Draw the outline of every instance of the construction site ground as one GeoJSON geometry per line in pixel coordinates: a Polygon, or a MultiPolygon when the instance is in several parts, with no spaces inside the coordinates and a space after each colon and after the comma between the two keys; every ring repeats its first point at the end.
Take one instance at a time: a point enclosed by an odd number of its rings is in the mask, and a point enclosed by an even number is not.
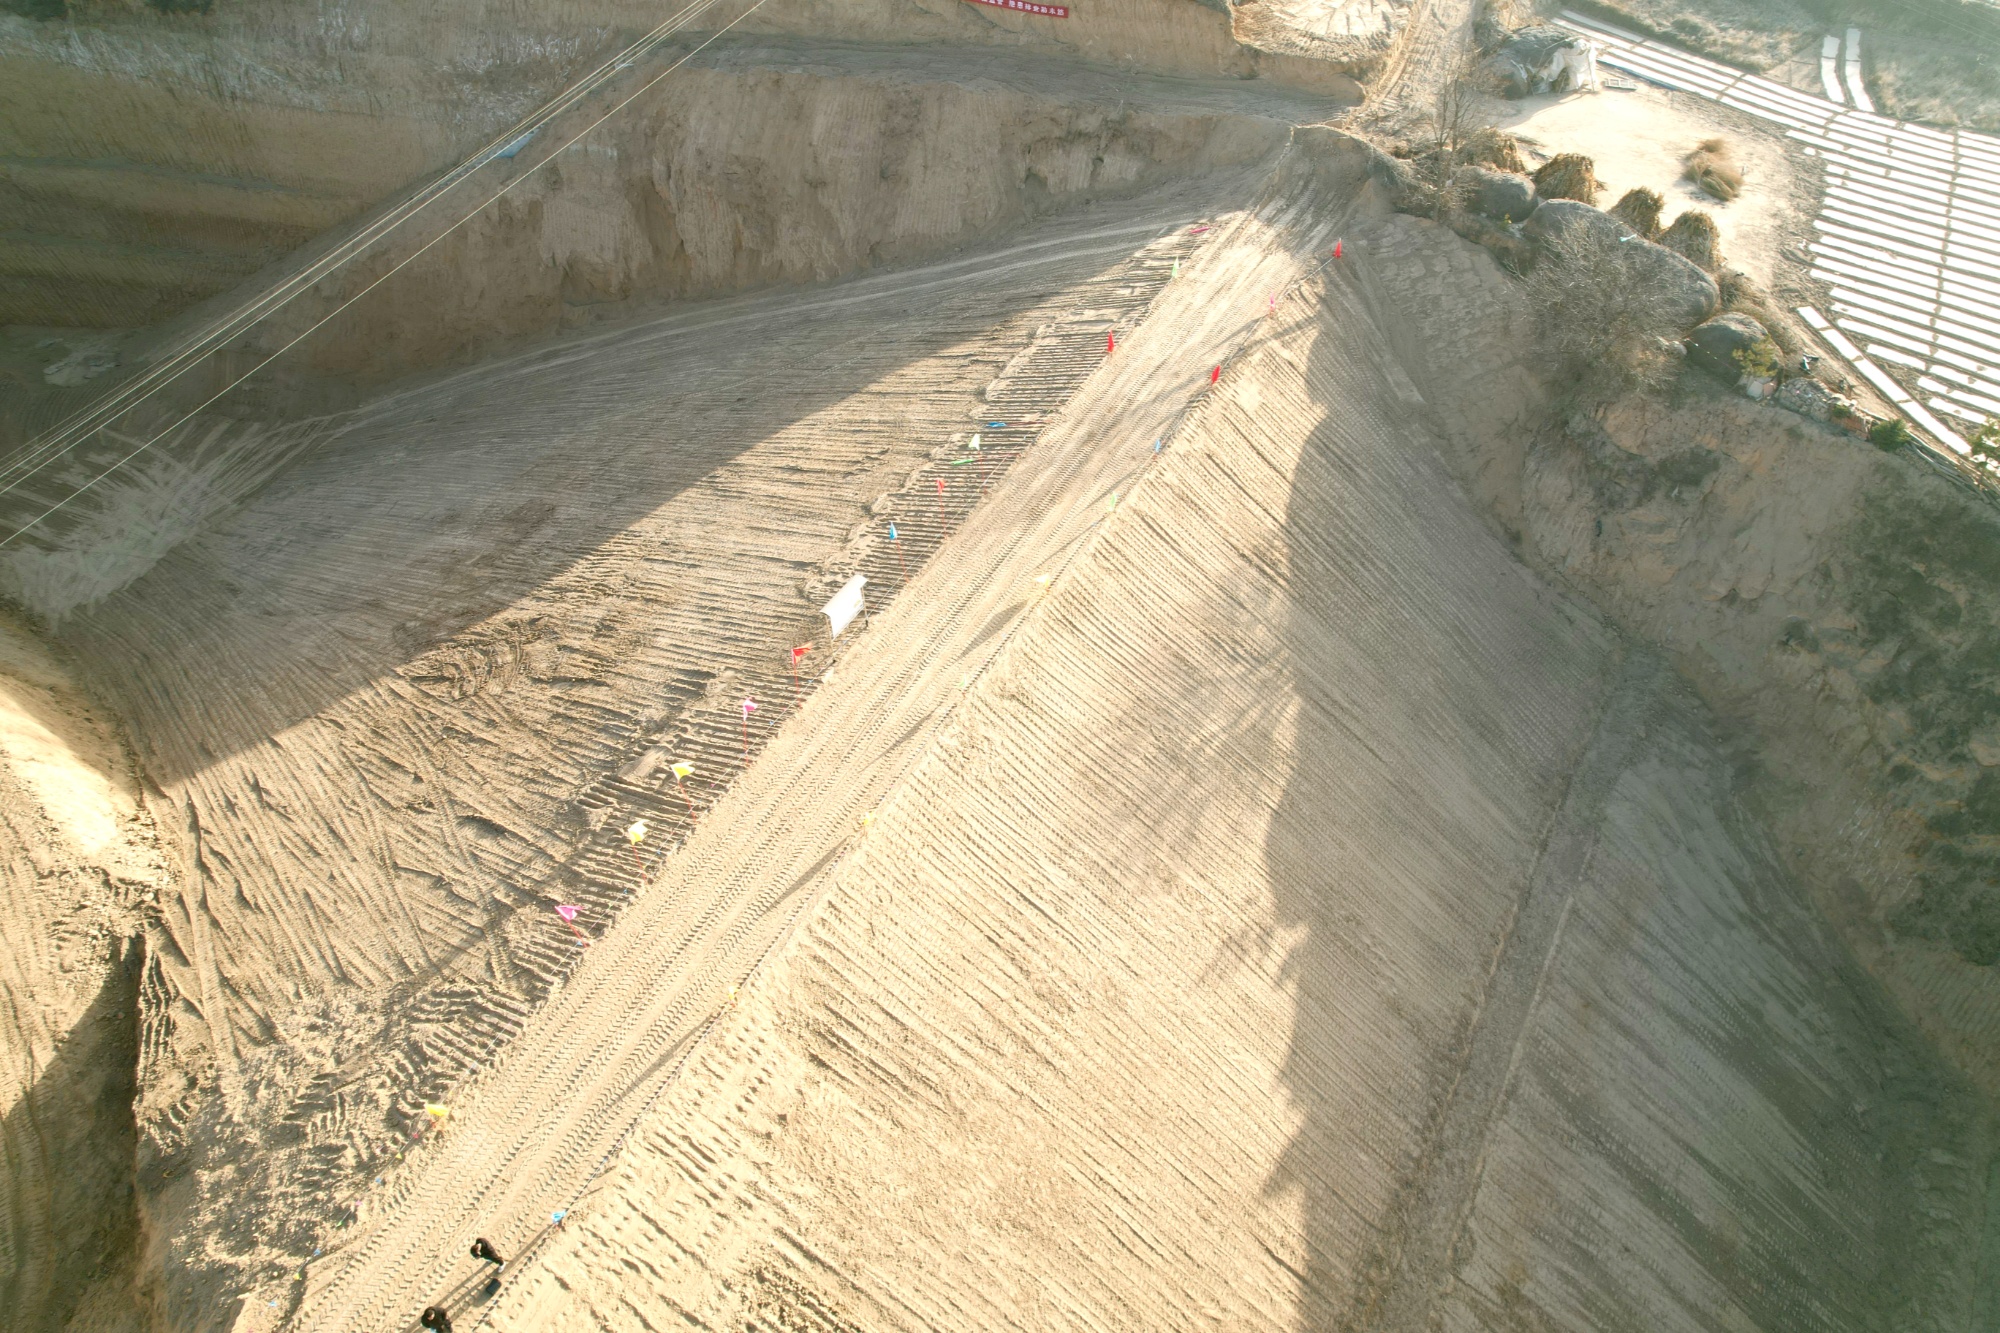
{"type": "MultiPolygon", "coordinates": [[[[1912,816],[1880,794],[1881,738],[1923,710],[1870,684],[1888,659],[1859,604],[1853,512],[1962,533],[1988,520],[1921,466],[1696,382],[1575,413],[1548,383],[1525,285],[1440,223],[1395,212],[1390,162],[1358,132],[1412,132],[1470,45],[1472,6],[1421,0],[1393,14],[1285,11],[1332,34],[1380,22],[1397,35],[1359,110],[1259,79],[1089,69],[1038,50],[930,49],[762,32],[707,53],[704,150],[668,160],[635,130],[353,325],[313,366],[362,366],[337,410],[283,423],[238,418],[105,486],[96,511],[40,550],[45,623],[0,623],[0,893],[53,944],[1,958],[14,1083],[0,1288],[49,1328],[403,1331],[434,1303],[470,1329],[1878,1330],[1986,1326],[1997,1304],[1992,970],[1931,941],[1882,943],[1874,893],[1912,816]],[[802,206],[771,183],[835,170],[785,119],[884,116],[881,200],[852,172],[802,206]],[[642,215],[650,271],[707,288],[607,300],[642,215]],[[448,331],[494,311],[491,341],[371,342],[402,319],[448,331]],[[129,1182],[58,1169],[111,1142],[138,1163],[129,1182]],[[820,608],[858,574],[867,612],[837,634],[820,608]],[[54,1095],[120,1112],[52,1131],[54,1095]],[[464,253],[491,263],[442,296],[464,253]]],[[[1661,91],[1529,103],[1514,124],[1536,148],[1599,153],[1607,182],[1671,190],[1680,138],[1730,128],[1753,170],[1723,235],[1765,278],[1780,271],[1813,180],[1756,128],[1661,91]]]]}

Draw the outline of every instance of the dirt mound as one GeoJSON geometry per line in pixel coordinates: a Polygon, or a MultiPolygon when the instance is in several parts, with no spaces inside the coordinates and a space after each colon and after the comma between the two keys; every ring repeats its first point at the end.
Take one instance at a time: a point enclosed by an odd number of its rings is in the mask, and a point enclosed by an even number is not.
{"type": "Polygon", "coordinates": [[[788,948],[729,1008],[587,1199],[552,1233],[519,1210],[532,1261],[483,1314],[492,1327],[584,1329],[623,1319],[729,1324],[753,1318],[836,1327],[996,1326],[1036,1309],[1111,1327],[1464,1323],[1509,1310],[1517,1323],[1588,1327],[1590,1310],[1622,1309],[1647,1326],[1775,1325],[1800,1309],[1833,1326],[1892,1329],[1918,1309],[1966,1310],[1984,1175],[1975,1107],[1885,1011],[1738,810],[1731,765],[1700,710],[1657,663],[1527,573],[1455,494],[1369,298],[1344,271],[1267,318],[1216,391],[977,677],[936,745],[871,817],[788,948]],[[1605,1251],[1606,1232],[1648,1237],[1642,1257],[1605,1251]]]}
{"type": "Polygon", "coordinates": [[[668,765],[691,759],[696,809],[713,804],[796,698],[789,649],[815,643],[808,678],[839,660],[814,612],[852,572],[866,571],[877,607],[910,577],[1103,357],[1107,325],[1127,332],[1197,243],[1201,202],[1178,193],[1090,213],[995,249],[826,289],[701,306],[531,352],[385,400],[122,590],[65,620],[63,630],[125,712],[147,771],[163,792],[190,881],[165,907],[172,1059],[154,1072],[167,1106],[147,1122],[148,1208],[165,1242],[171,1317],[196,1323],[247,1286],[274,1279],[332,1239],[429,1122],[425,1113],[502,1053],[575,965],[583,947],[553,906],[578,906],[577,929],[594,938],[628,905],[642,865],[620,832],[641,817],[654,828],[643,854],[648,879],[692,819],[668,765]]]}
{"type": "Polygon", "coordinates": [[[11,1328],[33,1333],[67,1327],[111,1332],[142,1328],[143,1254],[134,1176],[137,1146],[134,1106],[142,1057],[140,986],[148,981],[156,1004],[159,990],[145,920],[169,878],[141,803],[130,757],[105,712],[80,691],[69,666],[40,645],[26,624],[0,618],[0,911],[9,925],[0,941],[0,1192],[0,1302],[11,1328]]]}

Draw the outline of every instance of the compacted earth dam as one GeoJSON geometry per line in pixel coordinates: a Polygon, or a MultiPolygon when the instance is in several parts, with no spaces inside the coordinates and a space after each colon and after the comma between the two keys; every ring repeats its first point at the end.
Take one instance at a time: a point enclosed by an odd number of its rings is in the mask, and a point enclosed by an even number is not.
{"type": "Polygon", "coordinates": [[[1725,391],[1690,365],[1608,381],[1591,368],[1672,345],[1567,249],[1505,268],[1419,174],[1493,13],[1446,1],[1226,7],[1176,0],[1017,8],[952,0],[640,8],[216,4],[206,9],[25,5],[0,27],[6,125],[0,583],[0,1309],[32,1331],[595,1329],[1977,1330],[2000,1326],[2000,901],[1990,873],[2000,832],[2000,513],[1974,473],[1725,391]]]}

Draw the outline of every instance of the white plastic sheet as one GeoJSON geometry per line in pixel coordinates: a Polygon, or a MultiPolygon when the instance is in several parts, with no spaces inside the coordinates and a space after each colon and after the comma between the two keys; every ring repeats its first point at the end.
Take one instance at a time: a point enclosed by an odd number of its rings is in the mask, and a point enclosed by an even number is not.
{"type": "Polygon", "coordinates": [[[865,608],[863,589],[867,581],[864,575],[855,574],[823,608],[822,612],[831,624],[831,637],[837,637],[865,608]]]}

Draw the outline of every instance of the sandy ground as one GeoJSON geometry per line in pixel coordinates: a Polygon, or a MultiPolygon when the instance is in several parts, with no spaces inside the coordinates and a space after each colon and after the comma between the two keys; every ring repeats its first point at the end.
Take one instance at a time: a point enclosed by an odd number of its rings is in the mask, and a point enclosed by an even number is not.
{"type": "Polygon", "coordinates": [[[1598,206],[1609,208],[1625,191],[1642,186],[1657,191],[1667,203],[1661,217],[1667,222],[1687,208],[1705,211],[1716,221],[1725,258],[1768,287],[1781,272],[1782,249],[1804,235],[1812,192],[1778,139],[1767,133],[1746,131],[1741,120],[1694,96],[1643,86],[1636,90],[1535,97],[1512,103],[1494,103],[1494,123],[1519,137],[1532,166],[1560,152],[1578,152],[1590,157],[1605,189],[1598,206]],[[1703,193],[1684,177],[1683,160],[1701,141],[1723,137],[1732,147],[1746,177],[1742,195],[1723,203],[1703,193]]]}
{"type": "Polygon", "coordinates": [[[140,1038],[139,989],[146,966],[142,917],[168,877],[140,800],[132,762],[110,716],[79,689],[73,668],[12,617],[0,621],[0,911],[7,923],[0,951],[0,1142],[7,1166],[7,1187],[0,1195],[0,1301],[18,1328],[58,1327],[71,1316],[107,1331],[135,1327],[130,1293],[137,1280],[138,1220],[129,1165],[137,1146],[131,1107],[140,1038]]]}
{"type": "Polygon", "coordinates": [[[166,908],[179,1070],[160,1067],[153,1105],[160,1150],[145,1172],[157,1209],[233,1238],[217,1249],[194,1228],[168,1232],[191,1309],[226,1301],[285,1249],[309,1254],[346,1217],[356,1189],[425,1123],[423,1109],[492,1058],[575,962],[579,943],[550,908],[575,903],[585,933],[600,933],[626,902],[639,868],[621,832],[637,816],[651,821],[650,864],[688,828],[688,808],[666,764],[692,759],[688,800],[709,805],[743,764],[742,697],[760,701],[747,737],[759,749],[792,702],[789,648],[817,642],[808,677],[840,660],[812,615],[850,571],[866,570],[877,602],[895,591],[1103,356],[1106,329],[1130,326],[1203,236],[1186,232],[1211,197],[1198,191],[1088,212],[994,251],[823,291],[705,307],[483,368],[395,398],[67,630],[129,712],[135,739],[202,882],[166,908]],[[954,467],[975,430],[987,437],[980,462],[954,467]]]}
{"type": "Polygon", "coordinates": [[[1337,210],[1277,205],[1232,220],[923,574],[877,621],[491,1073],[457,1103],[450,1129],[378,1192],[352,1239],[309,1271],[296,1327],[394,1329],[435,1298],[482,1327],[1551,1327],[1772,1327],[1895,1328],[1923,1312],[1970,1311],[1987,1144],[1964,1089],[1924,1059],[1737,810],[1729,759],[1670,670],[1520,566],[1447,480],[1433,406],[1397,364],[1371,290],[1411,292],[1361,232],[1352,263],[1265,316],[1267,289],[1318,261],[1337,210]],[[1155,458],[1148,444],[1237,339],[1223,378],[1155,458]],[[481,1233],[514,1260],[496,1291],[463,1247],[481,1233]]]}
{"type": "MultiPolygon", "coordinates": [[[[1575,596],[1579,570],[1621,617],[1682,634],[1693,606],[1754,604],[1780,580],[1730,541],[1755,525],[1718,497],[1723,534],[1677,527],[1678,480],[1599,524],[1541,435],[1519,292],[1486,256],[1431,225],[1384,214],[1349,143],[1304,133],[1277,172],[1214,173],[986,238],[958,255],[838,284],[685,306],[403,386],[314,438],[61,631],[124,719],[149,784],[122,780],[123,744],[49,664],[10,649],[0,667],[8,891],[40,928],[6,958],[22,1095],[5,1131],[28,1185],[4,1255],[47,1313],[91,1280],[76,1331],[130,1322],[134,1233],[166,1327],[404,1329],[433,1300],[470,1328],[804,1328],[1905,1329],[1983,1319],[1991,1127],[1980,1102],[1883,998],[1747,809],[1740,721],[1716,723],[1657,654],[1575,596]],[[39,1235],[34,1194],[67,1152],[119,1166],[98,1231],[39,1235]],[[59,903],[75,884],[93,942],[155,883],[165,889],[142,955],[105,950],[64,990],[59,903]],[[45,1108],[126,1104],[106,1074],[138,1067],[133,1151],[47,1143],[45,1108]],[[872,616],[834,643],[814,610],[853,572],[868,576],[872,616]],[[186,875],[146,881],[109,863],[126,842],[186,875]],[[465,1253],[475,1235],[510,1257],[501,1283],[465,1253]],[[65,1040],[95,1078],[54,1079],[65,1040]]],[[[1471,5],[1418,0],[1370,114],[1410,116],[1464,47],[1471,5]]],[[[1680,147],[1652,118],[1645,152],[1599,163],[1668,192],[1680,147]]],[[[892,86],[910,69],[852,50],[813,59],[892,86]]],[[[1539,110],[1582,140],[1614,95],[1539,110]]],[[[1066,120],[1043,127],[1076,165],[1104,148],[1066,120]]]]}

